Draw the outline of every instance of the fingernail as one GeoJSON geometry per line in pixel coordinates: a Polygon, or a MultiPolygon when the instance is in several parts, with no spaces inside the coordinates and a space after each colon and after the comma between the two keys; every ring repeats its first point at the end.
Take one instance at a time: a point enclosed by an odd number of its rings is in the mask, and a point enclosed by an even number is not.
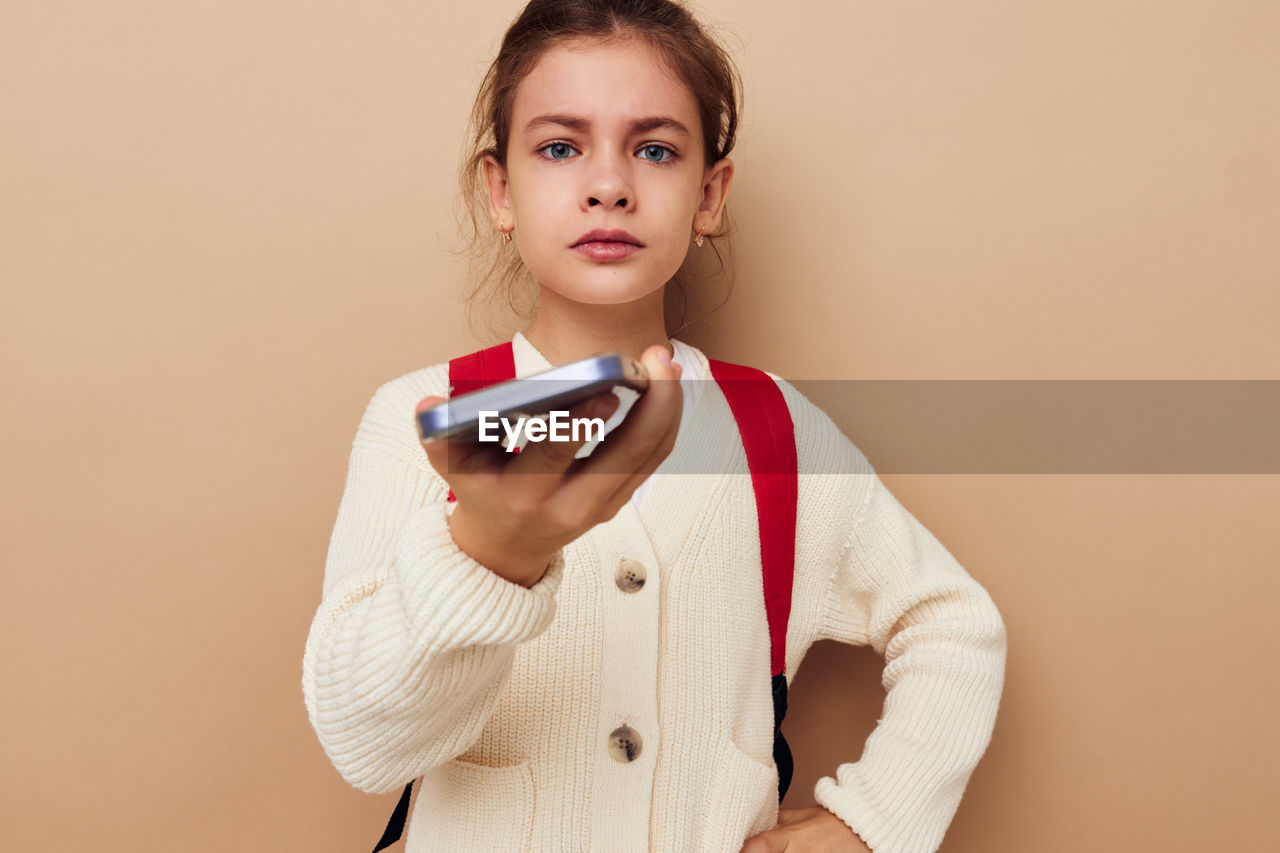
{"type": "Polygon", "coordinates": [[[659,360],[664,366],[669,367],[672,365],[670,354],[664,347],[657,356],[659,360]]]}

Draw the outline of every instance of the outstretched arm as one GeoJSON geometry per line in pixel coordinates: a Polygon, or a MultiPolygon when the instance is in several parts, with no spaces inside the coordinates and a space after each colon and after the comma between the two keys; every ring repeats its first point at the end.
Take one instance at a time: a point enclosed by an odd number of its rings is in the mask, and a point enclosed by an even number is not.
{"type": "Polygon", "coordinates": [[[383,391],[370,403],[353,448],[346,487],[331,540],[325,574],[324,597],[312,624],[305,649],[302,687],[310,720],[324,749],[342,776],[356,787],[375,794],[391,791],[471,747],[492,715],[509,676],[517,646],[540,635],[553,621],[564,556],[558,553],[541,581],[528,588],[500,577],[462,551],[450,536],[446,485],[427,462],[409,422],[418,394],[383,391]]]}

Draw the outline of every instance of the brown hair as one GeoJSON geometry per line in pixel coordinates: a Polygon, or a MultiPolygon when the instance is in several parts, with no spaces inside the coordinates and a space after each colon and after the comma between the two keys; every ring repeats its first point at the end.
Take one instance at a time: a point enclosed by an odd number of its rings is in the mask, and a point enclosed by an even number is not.
{"type": "MultiPolygon", "coordinates": [[[[536,290],[517,252],[505,249],[490,227],[483,161],[488,154],[505,166],[515,89],[548,49],[575,39],[641,37],[663,53],[675,74],[688,85],[698,105],[704,140],[704,158],[708,166],[727,156],[734,145],[741,108],[740,76],[724,48],[707,34],[685,7],[671,0],[531,0],[505,34],[499,53],[484,77],[470,116],[468,146],[460,173],[461,200],[470,228],[471,275],[465,298],[470,316],[477,300],[489,301],[505,293],[507,306],[520,318],[529,319],[536,304],[536,290]]],[[[672,280],[680,292],[682,330],[687,324],[686,289],[698,275],[699,258],[692,254],[672,280]]],[[[728,247],[709,242],[718,265],[713,275],[724,274],[728,285],[728,247]]],[[[729,227],[726,213],[719,233],[707,235],[727,243],[729,227]]]]}

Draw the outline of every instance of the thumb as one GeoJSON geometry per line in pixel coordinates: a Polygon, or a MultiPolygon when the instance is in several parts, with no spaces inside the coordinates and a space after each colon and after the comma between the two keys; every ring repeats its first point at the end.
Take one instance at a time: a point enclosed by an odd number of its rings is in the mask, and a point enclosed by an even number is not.
{"type": "Polygon", "coordinates": [[[666,346],[660,345],[652,345],[644,350],[639,359],[645,367],[651,379],[657,379],[670,380],[679,378],[681,370],[677,364],[671,360],[666,346]]]}

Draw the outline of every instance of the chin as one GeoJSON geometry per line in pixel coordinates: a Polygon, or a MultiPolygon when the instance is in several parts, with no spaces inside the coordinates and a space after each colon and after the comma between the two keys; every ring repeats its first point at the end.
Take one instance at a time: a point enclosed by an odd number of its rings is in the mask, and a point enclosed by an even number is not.
{"type": "Polygon", "coordinates": [[[556,291],[564,298],[581,304],[604,305],[620,305],[632,303],[645,298],[653,293],[653,289],[640,292],[620,289],[616,291],[604,290],[594,290],[586,292],[572,292],[556,291]]]}
{"type": "Polygon", "coordinates": [[[665,281],[656,285],[638,283],[634,281],[624,281],[610,280],[611,276],[600,280],[577,283],[571,287],[555,287],[543,284],[543,287],[554,292],[562,298],[582,304],[607,305],[617,305],[635,302],[663,291],[665,281]]]}

